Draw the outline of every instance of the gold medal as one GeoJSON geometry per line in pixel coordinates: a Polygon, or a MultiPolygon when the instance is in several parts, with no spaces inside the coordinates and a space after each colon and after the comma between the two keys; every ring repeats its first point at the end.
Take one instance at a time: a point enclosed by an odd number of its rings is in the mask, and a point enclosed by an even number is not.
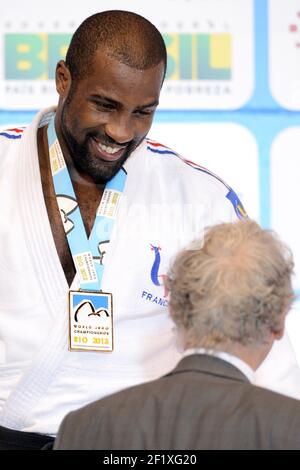
{"type": "Polygon", "coordinates": [[[113,317],[112,294],[108,293],[87,291],[69,291],[69,350],[74,351],[78,350],[83,351],[88,351],[113,352],[113,317]]]}

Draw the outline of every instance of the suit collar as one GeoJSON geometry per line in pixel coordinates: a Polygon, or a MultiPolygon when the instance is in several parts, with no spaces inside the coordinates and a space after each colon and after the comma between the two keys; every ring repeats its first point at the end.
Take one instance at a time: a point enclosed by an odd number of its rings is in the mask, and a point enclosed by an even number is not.
{"type": "Polygon", "coordinates": [[[190,371],[202,373],[210,375],[218,376],[244,382],[250,383],[247,377],[237,368],[223,359],[216,357],[204,354],[194,354],[185,357],[178,363],[174,370],[173,370],[168,374],[166,376],[177,374],[190,371]]]}

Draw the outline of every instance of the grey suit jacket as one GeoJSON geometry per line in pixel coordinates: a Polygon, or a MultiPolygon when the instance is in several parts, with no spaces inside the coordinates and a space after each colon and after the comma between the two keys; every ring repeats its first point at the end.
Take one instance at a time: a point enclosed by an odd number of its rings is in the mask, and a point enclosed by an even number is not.
{"type": "Polygon", "coordinates": [[[102,399],[67,415],[61,425],[55,444],[53,449],[104,449],[108,450],[125,449],[177,450],[192,449],[300,449],[300,401],[292,399],[252,385],[240,371],[230,364],[220,359],[205,355],[194,355],[183,358],[175,369],[160,379],[127,389],[102,399]]]}

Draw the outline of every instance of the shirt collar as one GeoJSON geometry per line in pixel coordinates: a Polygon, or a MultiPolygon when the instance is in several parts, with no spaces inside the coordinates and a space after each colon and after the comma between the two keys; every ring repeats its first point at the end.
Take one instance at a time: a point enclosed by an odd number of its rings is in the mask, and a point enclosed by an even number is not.
{"type": "Polygon", "coordinates": [[[188,349],[183,353],[183,357],[185,357],[194,354],[204,354],[219,358],[231,364],[242,372],[253,385],[254,381],[254,372],[252,368],[244,361],[236,356],[233,355],[226,352],[203,348],[195,348],[193,349],[188,349]]]}

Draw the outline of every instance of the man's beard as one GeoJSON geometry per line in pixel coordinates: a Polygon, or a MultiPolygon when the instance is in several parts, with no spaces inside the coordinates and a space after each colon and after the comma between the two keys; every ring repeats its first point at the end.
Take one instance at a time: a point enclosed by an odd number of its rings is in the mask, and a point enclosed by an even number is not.
{"type": "Polygon", "coordinates": [[[83,143],[79,144],[67,127],[65,117],[65,106],[63,107],[61,119],[61,128],[62,134],[67,144],[74,166],[79,172],[83,172],[90,176],[96,184],[105,184],[116,175],[127,159],[133,151],[139,144],[141,141],[132,140],[128,145],[124,153],[120,159],[114,162],[107,162],[92,154],[89,150],[89,141],[93,138],[100,138],[102,143],[108,145],[118,144],[108,136],[99,135],[99,132],[94,131],[87,134],[83,143]]]}

